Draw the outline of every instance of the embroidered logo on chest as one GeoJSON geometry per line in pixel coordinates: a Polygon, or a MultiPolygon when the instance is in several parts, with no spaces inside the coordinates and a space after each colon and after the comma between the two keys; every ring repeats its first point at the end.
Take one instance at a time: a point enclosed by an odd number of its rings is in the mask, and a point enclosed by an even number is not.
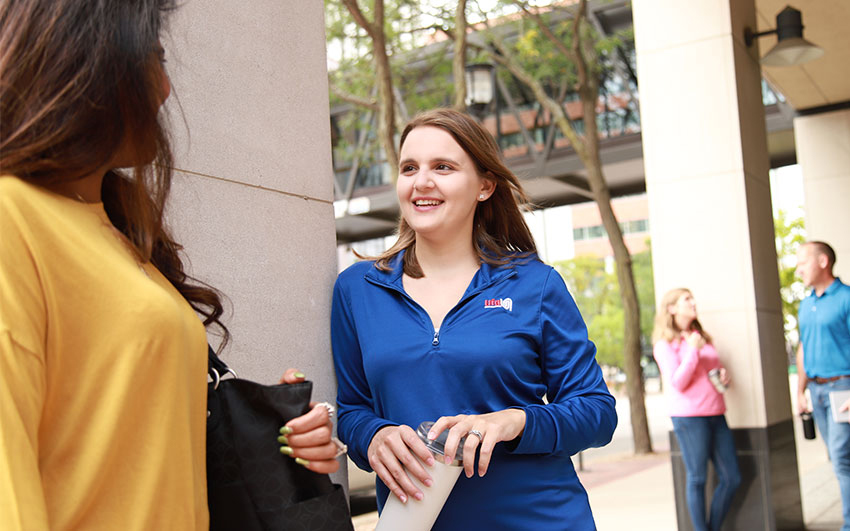
{"type": "Polygon", "coordinates": [[[512,311],[512,298],[507,298],[497,299],[488,299],[484,301],[484,309],[493,308],[502,308],[508,311],[512,311]]]}

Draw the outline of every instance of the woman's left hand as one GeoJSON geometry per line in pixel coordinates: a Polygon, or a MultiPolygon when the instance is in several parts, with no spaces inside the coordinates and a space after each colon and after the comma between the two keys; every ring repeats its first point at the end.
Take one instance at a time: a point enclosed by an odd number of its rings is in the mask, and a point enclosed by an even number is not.
{"type": "Polygon", "coordinates": [[[439,418],[430,431],[428,437],[433,440],[445,429],[450,429],[445,446],[446,462],[450,463],[457,452],[460,439],[466,435],[466,440],[462,449],[463,463],[466,476],[471,478],[474,473],[475,451],[479,448],[479,459],[478,474],[482,477],[486,474],[495,444],[504,441],[510,441],[520,436],[525,428],[526,415],[522,409],[510,408],[505,410],[479,415],[461,415],[439,418]]]}
{"type": "MultiPolygon", "coordinates": [[[[333,473],[339,469],[339,462],[336,458],[344,453],[345,446],[332,436],[333,426],[331,421],[332,407],[323,403],[310,402],[311,411],[289,421],[280,430],[278,441],[281,445],[280,449],[281,453],[295,459],[297,463],[317,473],[333,473]]],[[[288,369],[281,378],[280,383],[292,384],[304,381],[305,375],[294,369],[288,369]]]]}
{"type": "Polygon", "coordinates": [[[280,379],[278,383],[281,384],[292,384],[301,382],[305,381],[305,375],[297,369],[293,368],[290,368],[285,371],[283,375],[280,379]]]}
{"type": "Polygon", "coordinates": [[[721,367],[719,370],[719,374],[720,380],[723,385],[727,387],[729,387],[729,386],[731,382],[731,378],[725,368],[721,367]]]}

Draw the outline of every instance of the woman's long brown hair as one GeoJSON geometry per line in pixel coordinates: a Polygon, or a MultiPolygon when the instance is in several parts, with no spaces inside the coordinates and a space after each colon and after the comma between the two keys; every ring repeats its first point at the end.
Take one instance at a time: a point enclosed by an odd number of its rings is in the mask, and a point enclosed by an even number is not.
{"type": "MultiPolygon", "coordinates": [[[[410,132],[417,127],[427,126],[440,128],[449,133],[474,162],[479,176],[492,180],[496,186],[490,198],[478,204],[474,215],[472,241],[475,252],[481,261],[494,265],[503,265],[518,257],[527,257],[536,252],[536,248],[533,237],[523,217],[520,205],[530,203],[518,179],[503,162],[500,150],[492,135],[470,116],[452,109],[434,109],[416,115],[406,126],[401,136],[400,149],[410,132]]],[[[421,278],[423,274],[415,253],[416,234],[401,216],[399,223],[397,241],[392,247],[376,258],[376,268],[389,271],[391,260],[404,249],[403,272],[412,278],[421,278]]]]}
{"type": "Polygon", "coordinates": [[[156,64],[160,35],[166,15],[175,8],[173,0],[9,0],[0,6],[0,171],[48,188],[58,182],[79,179],[109,164],[120,150],[140,163],[128,173],[112,169],[105,174],[102,190],[103,205],[111,221],[133,244],[141,260],[152,262],[203,318],[205,326],[219,325],[226,343],[229,333],[220,320],[223,310],[220,296],[216,290],[186,275],[180,255],[181,247],[170,235],[162,219],[172,180],[172,155],[167,130],[160,121],[161,73],[156,64]]]}

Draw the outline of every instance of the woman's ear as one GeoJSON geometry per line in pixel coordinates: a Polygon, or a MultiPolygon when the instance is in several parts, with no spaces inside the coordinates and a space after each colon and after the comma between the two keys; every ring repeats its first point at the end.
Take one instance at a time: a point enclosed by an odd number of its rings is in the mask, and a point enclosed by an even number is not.
{"type": "Polygon", "coordinates": [[[482,200],[486,200],[492,195],[495,190],[496,186],[495,180],[492,179],[486,176],[481,177],[481,185],[479,191],[479,198],[482,198],[482,200]]]}
{"type": "Polygon", "coordinates": [[[671,315],[675,315],[677,313],[676,310],[676,305],[668,305],[667,308],[667,313],[671,315]]]}

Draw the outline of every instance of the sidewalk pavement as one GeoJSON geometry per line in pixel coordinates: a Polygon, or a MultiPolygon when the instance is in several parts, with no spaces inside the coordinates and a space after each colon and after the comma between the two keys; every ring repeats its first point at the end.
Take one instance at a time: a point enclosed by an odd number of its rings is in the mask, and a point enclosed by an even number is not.
{"type": "MultiPolygon", "coordinates": [[[[628,456],[608,461],[591,463],[579,474],[587,490],[599,531],[628,529],[638,531],[677,530],[671,463],[668,450],[644,457],[628,456]]],[[[809,441],[798,437],[798,470],[800,477],[804,522],[808,531],[837,531],[842,524],[841,504],[837,481],[827,458],[824,443],[820,440],[809,441]]]]}
{"type": "MultiPolygon", "coordinates": [[[[675,531],[677,527],[672,470],[669,452],[669,439],[666,434],[667,425],[650,418],[653,443],[656,454],[637,456],[625,449],[624,436],[615,438],[617,453],[611,453],[609,449],[594,449],[583,453],[584,469],[578,471],[581,481],[587,490],[598,530],[603,531],[628,529],[632,531],[675,531]]],[[[808,531],[837,531],[841,526],[842,518],[840,497],[837,482],[826,454],[825,446],[819,434],[816,440],[803,439],[800,423],[794,418],[804,522],[808,531]]],[[[354,517],[355,531],[373,531],[378,518],[375,512],[354,517]]],[[[647,394],[648,411],[663,410],[649,405],[660,398],[647,394]]],[[[618,397],[618,410],[628,411],[628,402],[618,397]]],[[[630,427],[622,426],[623,431],[627,430],[630,442],[630,427]]],[[[573,458],[578,470],[578,460],[573,458]]],[[[622,419],[629,418],[620,413],[622,419]]]]}

